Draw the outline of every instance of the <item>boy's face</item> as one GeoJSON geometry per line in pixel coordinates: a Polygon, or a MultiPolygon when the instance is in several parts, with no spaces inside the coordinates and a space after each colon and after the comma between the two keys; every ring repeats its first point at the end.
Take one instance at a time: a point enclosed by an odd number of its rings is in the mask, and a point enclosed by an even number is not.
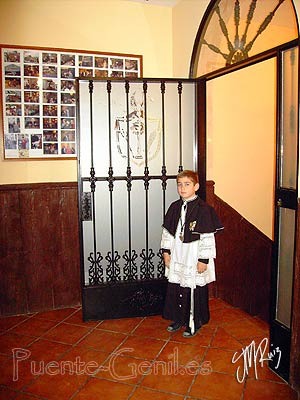
{"type": "Polygon", "coordinates": [[[183,178],[179,178],[177,182],[177,186],[178,194],[185,200],[187,200],[195,196],[195,192],[199,189],[199,185],[198,183],[194,184],[192,180],[190,178],[186,177],[181,177],[183,178]]]}

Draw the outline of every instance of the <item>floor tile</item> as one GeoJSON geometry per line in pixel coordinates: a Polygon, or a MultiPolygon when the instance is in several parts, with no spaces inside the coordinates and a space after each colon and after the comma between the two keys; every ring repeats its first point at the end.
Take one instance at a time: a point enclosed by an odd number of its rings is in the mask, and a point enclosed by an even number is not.
{"type": "Polygon", "coordinates": [[[200,365],[203,361],[204,355],[207,349],[206,347],[202,347],[189,344],[179,343],[173,342],[169,342],[158,357],[157,360],[160,361],[165,361],[166,365],[181,366],[191,366],[191,368],[195,368],[196,365],[200,365]]]}
{"type": "Polygon", "coordinates": [[[87,383],[74,398],[74,400],[89,400],[93,399],[110,400],[127,400],[134,387],[129,385],[117,382],[112,383],[106,380],[97,378],[91,378],[87,383]]]}
{"type": "Polygon", "coordinates": [[[262,320],[257,317],[253,317],[253,322],[255,322],[256,326],[257,326],[261,329],[263,330],[265,335],[269,336],[269,327],[268,323],[262,320]]]}
{"type": "Polygon", "coordinates": [[[185,396],[175,395],[159,391],[157,391],[150,389],[142,387],[138,387],[130,398],[130,400],[183,400],[185,396]]]}
{"type": "Polygon", "coordinates": [[[122,333],[115,332],[111,332],[96,329],[91,332],[79,342],[79,346],[86,346],[94,348],[100,350],[108,352],[112,352],[123,342],[126,337],[126,335],[122,333]]]}
{"type": "Polygon", "coordinates": [[[239,320],[247,317],[247,314],[243,311],[236,308],[218,308],[210,311],[210,318],[209,325],[217,326],[221,326],[226,323],[235,322],[239,320]]]}
{"type": "Polygon", "coordinates": [[[193,374],[187,369],[182,367],[178,367],[177,371],[171,371],[172,373],[167,372],[167,374],[157,363],[158,367],[156,370],[154,367],[150,374],[145,377],[140,384],[141,386],[154,389],[160,391],[179,394],[183,395],[186,394],[191,384],[193,379],[195,378],[195,374],[193,374]]]}
{"type": "Polygon", "coordinates": [[[142,318],[126,318],[122,319],[115,319],[103,321],[98,327],[99,329],[108,330],[125,333],[130,333],[142,320],[142,318]]]}
{"type": "Polygon", "coordinates": [[[163,347],[166,343],[165,341],[157,339],[143,337],[133,336],[129,336],[123,344],[121,348],[127,348],[131,353],[127,355],[144,359],[151,360],[155,359],[158,354],[163,347]]]}
{"type": "Polygon", "coordinates": [[[17,394],[18,393],[14,390],[4,386],[0,386],[0,400],[12,400],[16,398],[17,394]]]}
{"type": "Polygon", "coordinates": [[[233,337],[221,327],[218,327],[214,336],[211,343],[211,347],[222,348],[224,349],[237,351],[242,349],[242,345],[240,341],[239,341],[233,337]]]}
{"type": "Polygon", "coordinates": [[[180,342],[182,342],[188,344],[192,344],[200,346],[206,346],[210,345],[211,342],[216,329],[215,327],[211,327],[207,325],[205,325],[200,329],[196,335],[190,338],[184,338],[182,335],[185,329],[184,327],[180,330],[172,334],[171,339],[171,341],[180,342]]]}
{"type": "Polygon", "coordinates": [[[13,357],[13,352],[10,353],[12,354],[7,355],[9,354],[0,354],[0,365],[5,362],[9,359],[13,357]]]}
{"type": "Polygon", "coordinates": [[[64,373],[60,373],[60,367],[61,366],[57,365],[50,369],[52,370],[40,376],[31,383],[26,389],[26,393],[33,394],[39,396],[44,397],[50,400],[68,400],[77,390],[83,386],[85,382],[89,379],[86,375],[81,375],[64,373]]]}
{"type": "Polygon", "coordinates": [[[8,361],[0,366],[0,385],[4,385],[11,389],[17,390],[21,390],[23,388],[35,379],[35,377],[32,373],[31,368],[31,363],[26,360],[21,361],[21,357],[15,360],[15,364],[12,359],[8,361]]]}
{"type": "Polygon", "coordinates": [[[217,298],[214,297],[209,299],[209,305],[210,311],[217,309],[222,309],[226,308],[228,310],[233,309],[234,307],[224,301],[224,300],[217,298]]]}
{"type": "Polygon", "coordinates": [[[23,348],[27,347],[30,343],[34,341],[34,338],[32,337],[21,335],[16,334],[9,331],[8,332],[1,335],[0,336],[0,353],[9,355],[10,357],[13,353],[13,349],[18,348],[23,348]]]}
{"type": "Polygon", "coordinates": [[[1,317],[0,320],[0,331],[4,331],[9,329],[28,319],[30,317],[27,315],[18,315],[20,316],[15,316],[1,317]]]}
{"type": "Polygon", "coordinates": [[[265,342],[267,341],[268,346],[270,342],[269,337],[268,335],[264,335],[262,336],[256,336],[244,339],[238,339],[238,340],[241,344],[241,350],[244,349],[244,350],[253,348],[257,350],[260,346],[261,348],[265,347],[265,342]]]}
{"type": "Polygon", "coordinates": [[[64,323],[62,323],[53,328],[43,335],[43,338],[46,339],[63,343],[70,344],[74,344],[84,337],[86,335],[87,335],[92,328],[90,327],[77,326],[64,323]]]}
{"type": "Polygon", "coordinates": [[[109,353],[104,352],[81,346],[75,346],[62,357],[59,361],[63,365],[66,370],[71,371],[75,373],[83,373],[87,375],[94,375],[98,369],[109,356],[109,353]]]}
{"type": "Polygon", "coordinates": [[[19,393],[19,394],[16,398],[16,400],[38,400],[41,398],[33,395],[31,395],[24,393],[19,393]]]}
{"type": "Polygon", "coordinates": [[[214,372],[220,372],[235,375],[238,367],[243,367],[243,363],[241,359],[234,363],[232,362],[232,358],[234,354],[234,351],[227,350],[221,349],[209,348],[205,356],[205,361],[210,363],[211,367],[214,372]]]}
{"type": "Polygon", "coordinates": [[[247,338],[251,339],[250,341],[257,336],[261,336],[265,334],[265,332],[263,328],[258,324],[257,324],[255,320],[250,318],[241,318],[243,319],[234,320],[236,321],[226,323],[222,325],[223,329],[227,332],[232,336],[239,340],[240,339],[247,339],[247,338]]]}
{"type": "MultiPolygon", "coordinates": [[[[241,384],[237,382],[234,376],[220,373],[213,372],[206,375],[200,374],[197,376],[195,381],[192,387],[190,392],[190,396],[197,399],[214,400],[241,400],[241,396],[243,391],[244,384],[241,384]]],[[[254,397],[250,400],[256,400],[254,397]]]]}
{"type": "Polygon", "coordinates": [[[123,383],[132,384],[136,384],[140,381],[143,376],[144,372],[151,368],[151,361],[147,360],[143,360],[131,357],[125,356],[120,353],[116,352],[115,354],[111,354],[106,362],[96,375],[97,377],[117,381],[123,383]]]}
{"type": "Polygon", "coordinates": [[[33,343],[28,347],[28,351],[31,351],[28,360],[31,361],[41,361],[45,363],[58,360],[68,351],[73,347],[68,344],[59,343],[50,341],[43,339],[39,339],[33,343]]]}
{"type": "Polygon", "coordinates": [[[73,308],[65,308],[61,309],[53,310],[42,312],[37,313],[35,316],[38,318],[39,318],[56,321],[61,321],[65,319],[77,311],[79,309],[71,307],[73,308]]]}
{"type": "Polygon", "coordinates": [[[79,309],[64,320],[65,324],[66,323],[83,326],[86,327],[95,327],[99,325],[103,321],[90,321],[84,322],[82,319],[82,311],[83,310],[79,309]]]}
{"type": "Polygon", "coordinates": [[[256,363],[256,372],[254,368],[250,369],[247,376],[250,378],[255,379],[272,381],[280,383],[285,383],[285,381],[279,376],[269,368],[267,362],[262,365],[260,363],[256,363]]]}
{"type": "Polygon", "coordinates": [[[10,330],[10,332],[22,335],[28,336],[39,337],[50,329],[54,327],[57,323],[56,321],[50,321],[33,317],[31,318],[26,320],[17,325],[16,327],[10,330]]]}
{"type": "Polygon", "coordinates": [[[169,324],[169,322],[165,320],[161,319],[155,319],[150,317],[143,320],[139,325],[134,331],[133,334],[135,335],[155,338],[160,339],[169,339],[172,335],[171,333],[167,331],[167,328],[169,324]]]}
{"type": "Polygon", "coordinates": [[[244,400],[275,400],[273,399],[280,400],[298,400],[298,394],[286,384],[259,380],[247,379],[244,395],[244,400]]]}

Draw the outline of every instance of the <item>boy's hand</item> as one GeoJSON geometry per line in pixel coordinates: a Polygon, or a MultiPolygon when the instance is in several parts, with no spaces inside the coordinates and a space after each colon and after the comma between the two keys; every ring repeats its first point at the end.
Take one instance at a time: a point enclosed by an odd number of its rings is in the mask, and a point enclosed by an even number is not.
{"type": "Polygon", "coordinates": [[[170,264],[171,257],[170,254],[166,253],[163,253],[164,262],[167,268],[169,268],[170,264]]]}
{"type": "Polygon", "coordinates": [[[201,273],[207,270],[207,264],[200,262],[198,262],[197,265],[197,272],[200,273],[201,273]]]}

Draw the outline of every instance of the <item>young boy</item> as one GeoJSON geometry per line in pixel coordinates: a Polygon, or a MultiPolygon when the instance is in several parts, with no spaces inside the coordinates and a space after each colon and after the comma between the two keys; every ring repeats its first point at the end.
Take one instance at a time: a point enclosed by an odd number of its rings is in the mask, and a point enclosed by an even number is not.
{"type": "Polygon", "coordinates": [[[167,329],[170,332],[174,332],[185,326],[183,336],[187,338],[195,335],[201,327],[209,321],[208,290],[207,284],[215,280],[214,258],[216,257],[216,251],[214,234],[223,228],[213,208],[199,198],[196,193],[199,188],[198,176],[194,171],[186,170],[177,175],[177,188],[180,199],[171,204],[165,216],[161,243],[168,281],[167,291],[163,314],[163,318],[174,321],[167,329]]]}

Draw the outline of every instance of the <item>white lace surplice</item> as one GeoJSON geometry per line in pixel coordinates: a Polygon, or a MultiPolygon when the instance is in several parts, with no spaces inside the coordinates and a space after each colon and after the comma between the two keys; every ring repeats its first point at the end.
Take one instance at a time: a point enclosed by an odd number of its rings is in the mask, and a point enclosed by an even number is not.
{"type": "Polygon", "coordinates": [[[182,224],[185,221],[186,209],[184,202],[181,211],[181,218],[179,221],[174,238],[164,227],[162,233],[161,248],[169,249],[171,253],[171,258],[170,267],[165,269],[165,274],[167,277],[169,282],[178,284],[183,287],[195,288],[197,286],[203,286],[211,282],[215,281],[215,270],[214,259],[216,256],[216,250],[214,233],[208,233],[198,234],[194,233],[200,239],[189,243],[184,243],[180,240],[179,236],[182,229],[182,224]],[[209,259],[207,270],[202,273],[197,273],[197,265],[198,259],[209,259]]]}

